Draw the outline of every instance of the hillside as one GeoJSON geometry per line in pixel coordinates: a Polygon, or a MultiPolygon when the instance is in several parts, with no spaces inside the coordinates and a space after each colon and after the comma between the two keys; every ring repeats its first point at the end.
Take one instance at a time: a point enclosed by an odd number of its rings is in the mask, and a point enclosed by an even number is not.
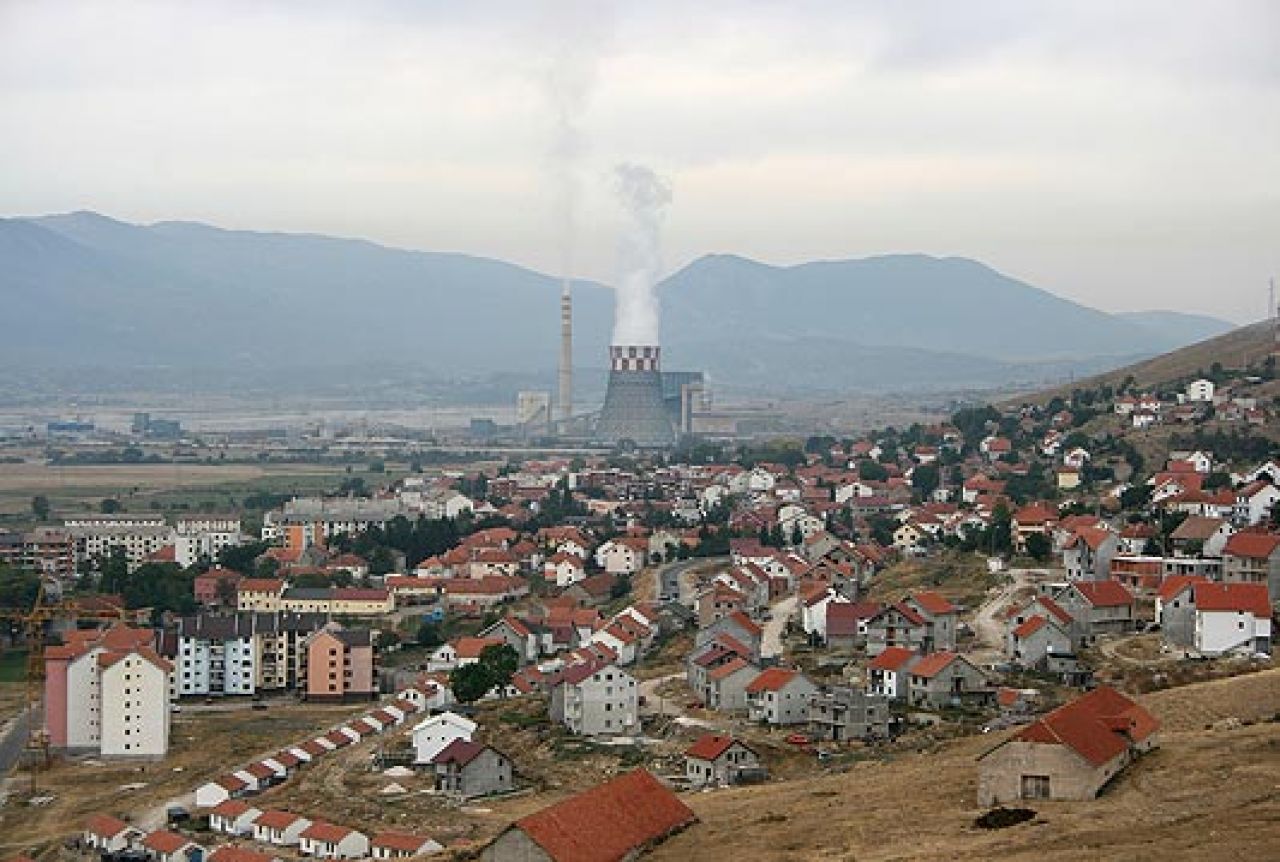
{"type": "Polygon", "coordinates": [[[1230,730],[1207,730],[1198,722],[1205,719],[1270,717],[1280,710],[1280,669],[1189,687],[1146,697],[1149,706],[1169,725],[1162,734],[1162,747],[1119,778],[1098,800],[1087,802],[1036,802],[1037,820],[1003,830],[987,831],[975,828],[976,758],[999,740],[990,736],[972,737],[887,762],[865,761],[844,772],[808,781],[795,781],[693,795],[687,800],[702,822],[660,846],[650,858],[674,862],[685,859],[826,860],[1006,859],[1011,860],[1075,859],[1189,860],[1251,858],[1259,847],[1276,846],[1280,839],[1280,800],[1276,793],[1274,766],[1280,759],[1280,723],[1271,720],[1230,730]],[[1239,717],[1230,710],[1246,703],[1253,714],[1239,717]],[[1193,731],[1182,718],[1190,711],[1197,715],[1193,731]]]}
{"type": "Polygon", "coordinates": [[[1208,370],[1216,361],[1226,368],[1243,368],[1264,361],[1273,345],[1273,330],[1270,322],[1262,321],[1155,357],[1067,384],[1011,399],[1020,403],[1045,403],[1056,397],[1068,397],[1073,389],[1096,389],[1103,386],[1115,387],[1131,376],[1139,389],[1154,389],[1208,370]]]}
{"type": "MultiPolygon", "coordinates": [[[[312,235],[233,231],[187,221],[134,225],[86,211],[38,218],[0,219],[0,293],[12,318],[23,321],[0,346],[0,362],[14,369],[127,368],[140,384],[155,375],[214,370],[238,384],[268,368],[280,387],[297,387],[306,375],[362,366],[421,368],[442,382],[515,371],[550,383],[557,359],[559,281],[550,276],[496,260],[461,254],[398,250],[363,241],[312,235]]],[[[1033,385],[1108,368],[1129,358],[1166,350],[1215,322],[1185,315],[1112,315],[1062,299],[967,259],[901,255],[776,267],[725,254],[697,260],[659,285],[663,308],[663,340],[668,368],[704,368],[715,382],[765,390],[888,391],[1033,385]]],[[[575,291],[575,360],[584,388],[599,385],[612,324],[612,291],[584,281],[575,291]]]]}

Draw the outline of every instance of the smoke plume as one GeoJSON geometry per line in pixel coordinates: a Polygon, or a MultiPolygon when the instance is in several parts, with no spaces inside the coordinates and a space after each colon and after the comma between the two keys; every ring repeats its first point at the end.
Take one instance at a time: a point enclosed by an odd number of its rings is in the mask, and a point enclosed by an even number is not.
{"type": "Polygon", "coordinates": [[[616,191],[626,217],[626,223],[619,245],[619,275],[615,300],[615,322],[612,345],[659,345],[659,305],[654,289],[660,273],[660,231],[667,207],[672,199],[671,185],[646,166],[623,163],[615,168],[616,191]]]}

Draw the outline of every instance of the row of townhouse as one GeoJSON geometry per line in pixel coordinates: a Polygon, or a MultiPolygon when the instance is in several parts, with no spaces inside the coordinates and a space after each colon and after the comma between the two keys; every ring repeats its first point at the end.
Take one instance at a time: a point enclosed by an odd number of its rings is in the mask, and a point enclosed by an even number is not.
{"type": "Polygon", "coordinates": [[[241,532],[240,517],[232,515],[199,515],[178,517],[171,526],[161,515],[118,514],[77,516],[64,519],[63,530],[73,546],[76,563],[111,556],[113,552],[123,552],[131,568],[153,559],[172,561],[185,568],[202,561],[214,560],[226,548],[240,545],[250,539],[241,532]]]}
{"type": "Polygon", "coordinates": [[[287,580],[279,578],[246,578],[236,582],[236,610],[244,611],[274,613],[279,612],[322,614],[333,616],[381,616],[395,611],[395,595],[391,590],[384,588],[337,587],[317,588],[291,587],[287,580]]]}

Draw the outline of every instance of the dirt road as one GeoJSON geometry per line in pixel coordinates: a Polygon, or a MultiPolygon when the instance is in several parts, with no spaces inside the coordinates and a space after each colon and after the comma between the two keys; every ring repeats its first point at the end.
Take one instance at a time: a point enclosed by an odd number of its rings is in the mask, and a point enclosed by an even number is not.
{"type": "Polygon", "coordinates": [[[976,638],[981,647],[972,652],[972,659],[983,664],[998,661],[1003,657],[1005,628],[1001,614],[1014,600],[1017,593],[1021,590],[1029,589],[1035,581],[1048,576],[1048,571],[1028,569],[1009,569],[1010,582],[990,595],[977,610],[972,622],[976,638]]]}
{"type": "Polygon", "coordinates": [[[764,623],[761,651],[762,657],[774,657],[783,655],[783,635],[787,624],[796,608],[797,600],[795,596],[791,596],[772,605],[770,610],[771,618],[764,623]]]}

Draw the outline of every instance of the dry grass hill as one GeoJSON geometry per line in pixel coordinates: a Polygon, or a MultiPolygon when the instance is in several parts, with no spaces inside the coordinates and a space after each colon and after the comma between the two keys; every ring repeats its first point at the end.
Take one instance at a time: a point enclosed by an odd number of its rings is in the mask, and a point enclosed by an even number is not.
{"type": "Polygon", "coordinates": [[[1280,844],[1280,668],[1143,696],[1142,700],[1165,722],[1161,748],[1135,765],[1094,801],[1037,803],[1034,821],[992,832],[975,827],[976,758],[999,740],[996,736],[972,737],[887,761],[865,761],[845,771],[815,779],[704,793],[686,797],[702,822],[657,848],[652,857],[658,860],[861,860],[982,859],[1023,860],[1067,859],[1184,860],[1261,858],[1280,844]]]}
{"type": "Polygon", "coordinates": [[[1045,403],[1056,397],[1068,397],[1074,389],[1089,389],[1108,385],[1115,387],[1131,375],[1140,388],[1152,388],[1187,377],[1208,369],[1217,361],[1227,368],[1244,368],[1263,362],[1272,348],[1274,341],[1272,325],[1268,320],[1236,329],[1220,336],[1116,370],[1061,386],[1009,399],[1017,403],[1045,403]]]}

